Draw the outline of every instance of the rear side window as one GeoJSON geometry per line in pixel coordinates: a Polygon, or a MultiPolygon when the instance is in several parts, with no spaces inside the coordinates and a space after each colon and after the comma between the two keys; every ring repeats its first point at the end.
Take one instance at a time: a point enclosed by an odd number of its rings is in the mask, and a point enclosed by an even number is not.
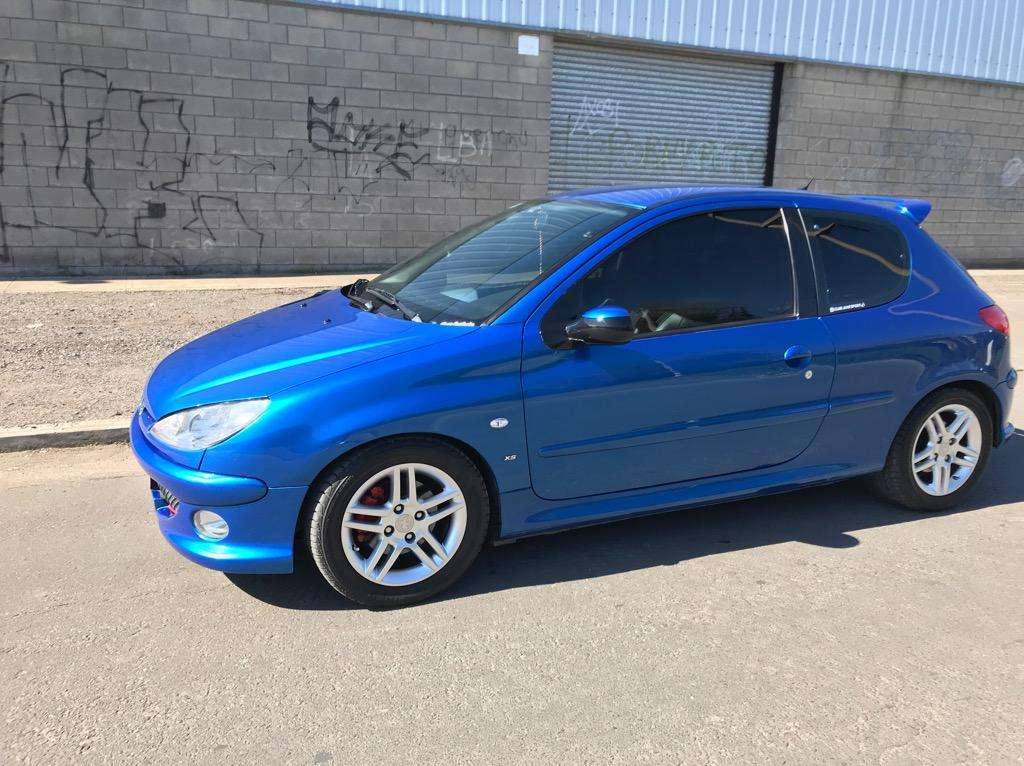
{"type": "Polygon", "coordinates": [[[835,313],[878,306],[895,299],[905,291],[909,275],[909,263],[905,240],[896,229],[882,222],[865,217],[833,213],[826,211],[803,210],[802,214],[825,295],[823,313],[835,313]]]}

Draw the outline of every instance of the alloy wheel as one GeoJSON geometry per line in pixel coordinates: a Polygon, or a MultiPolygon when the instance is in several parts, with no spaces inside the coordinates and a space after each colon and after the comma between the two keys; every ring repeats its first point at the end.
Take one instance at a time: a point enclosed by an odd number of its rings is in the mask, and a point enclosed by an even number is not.
{"type": "Polygon", "coordinates": [[[425,580],[447,565],[461,544],[467,526],[467,509],[463,492],[452,477],[436,467],[420,463],[405,463],[384,469],[362,484],[346,507],[341,530],[344,551],[350,565],[367,580],[384,586],[406,586],[425,580]]]}
{"type": "Polygon", "coordinates": [[[974,472],[981,455],[983,434],[979,419],[969,407],[961,404],[947,404],[938,409],[926,419],[917,436],[912,457],[912,472],[920,489],[930,495],[938,497],[950,495],[963,486],[974,472]]]}

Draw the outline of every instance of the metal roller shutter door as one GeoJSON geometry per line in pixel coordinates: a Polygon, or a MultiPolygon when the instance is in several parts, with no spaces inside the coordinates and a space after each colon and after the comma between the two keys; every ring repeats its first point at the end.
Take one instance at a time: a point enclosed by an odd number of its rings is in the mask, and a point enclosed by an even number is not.
{"type": "Polygon", "coordinates": [[[549,186],[552,193],[582,187],[634,183],[729,184],[764,184],[772,106],[774,65],[697,56],[684,56],[560,42],[554,48],[549,186]]]}

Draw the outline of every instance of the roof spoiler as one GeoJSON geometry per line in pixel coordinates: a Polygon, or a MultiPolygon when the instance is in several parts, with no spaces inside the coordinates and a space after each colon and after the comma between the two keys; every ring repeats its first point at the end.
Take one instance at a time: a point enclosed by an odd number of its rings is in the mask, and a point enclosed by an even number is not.
{"type": "Polygon", "coordinates": [[[932,209],[932,203],[926,200],[911,198],[903,198],[875,195],[855,195],[854,198],[868,202],[878,204],[895,209],[898,212],[911,218],[916,224],[921,225],[928,216],[932,209]]]}

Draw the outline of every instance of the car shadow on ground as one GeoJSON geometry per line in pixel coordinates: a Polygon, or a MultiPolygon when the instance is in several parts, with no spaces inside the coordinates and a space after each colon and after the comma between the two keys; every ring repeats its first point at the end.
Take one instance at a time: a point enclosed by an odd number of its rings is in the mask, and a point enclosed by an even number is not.
{"type": "MultiPolygon", "coordinates": [[[[835,549],[851,548],[860,544],[856,531],[913,522],[944,515],[985,511],[995,506],[1024,501],[1024,431],[1018,430],[1014,438],[994,452],[985,473],[971,497],[961,506],[940,514],[921,514],[882,502],[873,496],[862,481],[852,481],[774,496],[659,514],[523,540],[515,544],[486,548],[461,581],[434,600],[458,599],[508,589],[607,576],[651,567],[675,565],[686,560],[793,541],[835,549]]],[[[326,610],[357,608],[326,585],[306,553],[300,556],[293,575],[227,575],[232,582],[250,596],[280,608],[326,610]]]]}

